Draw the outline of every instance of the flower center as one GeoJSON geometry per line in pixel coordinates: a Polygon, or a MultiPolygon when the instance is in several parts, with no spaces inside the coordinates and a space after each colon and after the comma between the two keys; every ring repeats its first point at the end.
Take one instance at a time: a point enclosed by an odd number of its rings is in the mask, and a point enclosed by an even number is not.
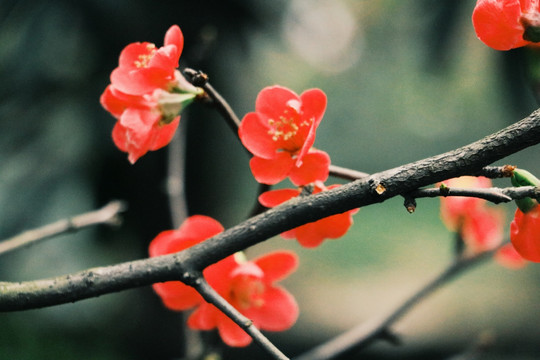
{"type": "Polygon", "coordinates": [[[138,68],[146,68],[148,65],[150,61],[155,54],[157,50],[154,44],[148,44],[147,47],[147,53],[145,54],[141,54],[138,56],[138,60],[134,60],[134,65],[138,68]]]}
{"type": "Polygon", "coordinates": [[[281,114],[278,119],[268,119],[268,124],[270,128],[267,133],[271,136],[273,141],[283,141],[282,146],[284,151],[294,152],[301,148],[304,141],[303,137],[307,132],[302,128],[309,128],[313,122],[315,118],[310,118],[302,121],[298,110],[292,106],[288,105],[282,116],[281,114]],[[296,136],[301,132],[299,138],[296,136]]]}
{"type": "Polygon", "coordinates": [[[268,122],[271,128],[267,133],[272,136],[272,140],[275,141],[282,139],[286,141],[290,139],[297,134],[298,130],[299,130],[299,126],[295,123],[293,118],[288,118],[283,115],[279,117],[279,120],[269,119],[268,122]]]}
{"type": "Polygon", "coordinates": [[[245,309],[249,308],[254,307],[258,308],[265,304],[262,295],[264,292],[265,288],[264,284],[260,281],[251,277],[243,276],[234,285],[231,290],[231,297],[238,305],[241,309],[245,309]]]}

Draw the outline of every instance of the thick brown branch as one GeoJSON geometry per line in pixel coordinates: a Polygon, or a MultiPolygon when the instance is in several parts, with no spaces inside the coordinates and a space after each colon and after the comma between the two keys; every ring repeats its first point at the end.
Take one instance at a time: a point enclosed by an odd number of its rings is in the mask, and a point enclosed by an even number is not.
{"type": "Polygon", "coordinates": [[[536,111],[528,117],[500,131],[481,140],[453,151],[388,170],[315,195],[295,198],[229,229],[218,235],[180,253],[81,272],[77,274],[53,279],[19,283],[0,283],[0,311],[8,311],[28,309],[65,303],[161,281],[180,279],[183,272],[198,271],[228,256],[265,240],[282,232],[312,221],[360,207],[382,202],[388,199],[449,178],[473,173],[493,162],[540,142],[540,113],[536,111]]]}

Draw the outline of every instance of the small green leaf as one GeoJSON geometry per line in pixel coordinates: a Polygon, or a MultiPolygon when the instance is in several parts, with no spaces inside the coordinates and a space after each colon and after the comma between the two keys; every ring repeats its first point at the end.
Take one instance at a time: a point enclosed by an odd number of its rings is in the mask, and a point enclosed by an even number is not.
{"type": "MultiPolygon", "coordinates": [[[[540,186],[540,180],[531,173],[526,170],[520,169],[515,169],[511,178],[512,185],[515,187],[526,186],[540,186]]],[[[522,198],[515,201],[517,205],[523,213],[527,213],[538,205],[537,201],[531,198],[522,198]]]]}
{"type": "Polygon", "coordinates": [[[524,186],[539,186],[540,184],[540,180],[533,175],[533,174],[526,170],[516,168],[513,172],[513,174],[511,178],[512,183],[515,187],[524,186]]]}

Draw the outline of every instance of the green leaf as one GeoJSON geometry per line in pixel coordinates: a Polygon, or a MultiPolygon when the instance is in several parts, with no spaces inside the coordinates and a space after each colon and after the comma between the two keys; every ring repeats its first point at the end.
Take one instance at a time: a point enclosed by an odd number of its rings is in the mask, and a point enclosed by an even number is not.
{"type": "MultiPolygon", "coordinates": [[[[526,170],[520,169],[515,169],[511,178],[512,185],[515,187],[526,186],[540,186],[540,180],[531,173],[526,170]]],[[[538,205],[537,201],[531,198],[522,198],[515,201],[517,205],[523,213],[526,213],[534,208],[538,205]]]]}

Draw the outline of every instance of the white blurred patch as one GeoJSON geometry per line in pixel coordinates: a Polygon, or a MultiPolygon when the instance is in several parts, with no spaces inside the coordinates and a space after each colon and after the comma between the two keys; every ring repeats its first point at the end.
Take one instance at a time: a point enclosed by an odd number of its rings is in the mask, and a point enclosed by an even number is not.
{"type": "Polygon", "coordinates": [[[284,18],[283,29],[284,37],[288,42],[293,50],[309,64],[324,72],[337,73],[347,69],[356,63],[360,56],[363,41],[363,37],[356,19],[351,10],[343,1],[335,0],[292,0],[284,18]]]}

